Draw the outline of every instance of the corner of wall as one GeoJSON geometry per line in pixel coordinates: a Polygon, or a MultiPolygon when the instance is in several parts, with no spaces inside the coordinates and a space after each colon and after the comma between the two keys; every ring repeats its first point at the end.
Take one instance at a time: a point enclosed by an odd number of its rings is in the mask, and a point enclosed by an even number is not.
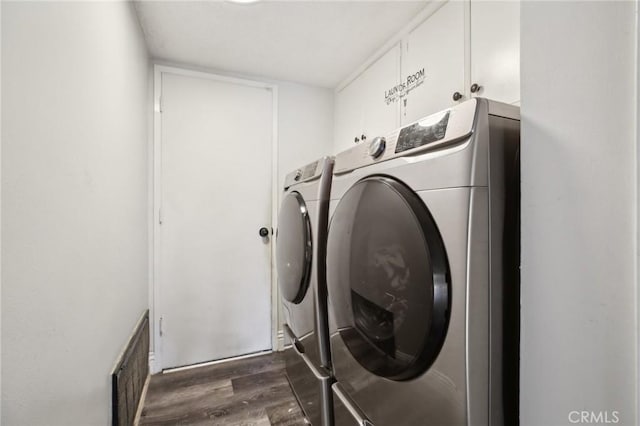
{"type": "Polygon", "coordinates": [[[150,371],[154,372],[153,365],[151,361],[154,348],[155,339],[154,302],[154,202],[153,204],[154,196],[154,64],[152,58],[149,56],[148,67],[147,96],[147,192],[147,242],[148,246],[147,263],[148,306],[150,313],[149,317],[150,339],[150,371]]]}
{"type": "Polygon", "coordinates": [[[640,271],[640,177],[640,84],[640,2],[635,0],[635,73],[636,77],[635,82],[636,87],[634,92],[635,100],[635,142],[636,153],[635,176],[636,191],[635,208],[635,233],[636,237],[635,242],[635,266],[634,271],[636,288],[635,307],[636,320],[635,353],[636,364],[635,399],[635,417],[636,425],[640,420],[640,271]]]}
{"type": "MultiPolygon", "coordinates": [[[[1,378],[2,376],[2,319],[1,313],[2,311],[1,307],[2,303],[2,282],[1,278],[2,274],[2,250],[1,248],[2,234],[1,230],[2,226],[2,206],[1,208],[2,190],[1,178],[2,174],[1,168],[2,136],[2,116],[1,101],[2,97],[1,93],[2,79],[1,73],[2,65],[2,47],[2,3],[0,0],[0,394],[1,396],[2,384],[1,378]]],[[[2,423],[2,400],[0,397],[0,426],[2,423]]]]}

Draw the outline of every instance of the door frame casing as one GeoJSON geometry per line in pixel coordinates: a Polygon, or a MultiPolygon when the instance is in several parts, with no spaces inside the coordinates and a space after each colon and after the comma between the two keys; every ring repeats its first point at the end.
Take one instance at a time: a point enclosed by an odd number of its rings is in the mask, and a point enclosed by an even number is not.
{"type": "MultiPolygon", "coordinates": [[[[159,310],[161,297],[160,280],[160,250],[161,246],[160,227],[160,211],[162,203],[161,169],[162,151],[161,147],[162,135],[161,107],[162,79],[162,74],[172,74],[187,77],[193,77],[220,82],[270,90],[272,94],[271,177],[271,212],[270,225],[272,230],[276,228],[278,193],[278,90],[277,85],[254,80],[233,77],[206,72],[165,65],[154,64],[153,75],[153,137],[152,156],[151,160],[152,178],[149,186],[151,210],[149,217],[153,222],[152,232],[149,238],[150,259],[152,263],[149,280],[149,303],[152,335],[149,358],[151,373],[156,373],[162,370],[163,351],[159,325],[161,316],[159,310]]],[[[279,346],[278,335],[278,290],[274,267],[275,239],[271,234],[270,243],[269,264],[271,268],[270,274],[271,350],[278,350],[279,346]]]]}

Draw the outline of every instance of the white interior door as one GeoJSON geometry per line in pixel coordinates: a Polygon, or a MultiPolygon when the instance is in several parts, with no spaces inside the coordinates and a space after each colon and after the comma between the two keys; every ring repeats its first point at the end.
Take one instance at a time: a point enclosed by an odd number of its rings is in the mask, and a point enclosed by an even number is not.
{"type": "Polygon", "coordinates": [[[161,79],[161,154],[160,166],[161,222],[159,229],[158,267],[160,335],[162,369],[247,354],[271,348],[271,245],[269,239],[258,236],[260,227],[271,228],[272,188],[272,156],[273,94],[271,89],[232,83],[225,81],[163,72],[161,79]]]}

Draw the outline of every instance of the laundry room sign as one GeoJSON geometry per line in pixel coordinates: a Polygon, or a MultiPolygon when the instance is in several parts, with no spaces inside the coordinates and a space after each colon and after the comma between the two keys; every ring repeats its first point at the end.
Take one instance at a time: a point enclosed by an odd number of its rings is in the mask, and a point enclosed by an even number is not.
{"type": "Polygon", "coordinates": [[[388,105],[408,95],[409,92],[413,90],[419,86],[424,82],[425,78],[425,69],[418,70],[418,71],[407,76],[406,80],[395,86],[385,91],[385,103],[388,105]]]}

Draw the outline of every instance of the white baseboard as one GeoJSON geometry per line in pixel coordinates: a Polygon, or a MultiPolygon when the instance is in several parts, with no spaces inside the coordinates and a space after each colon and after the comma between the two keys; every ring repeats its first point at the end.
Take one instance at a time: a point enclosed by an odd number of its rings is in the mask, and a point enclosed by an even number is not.
{"type": "Polygon", "coordinates": [[[151,351],[150,350],[149,357],[149,364],[150,374],[155,374],[160,372],[160,370],[159,366],[156,366],[155,353],[151,351]]]}
{"type": "Polygon", "coordinates": [[[284,341],[284,331],[282,330],[278,330],[277,337],[277,346],[276,350],[279,351],[283,351],[285,346],[284,341]]]}
{"type": "Polygon", "coordinates": [[[162,370],[162,374],[168,374],[176,372],[188,370],[196,368],[215,365],[228,362],[233,361],[251,358],[265,355],[269,354],[273,352],[272,350],[264,350],[266,351],[261,351],[244,355],[233,357],[199,363],[178,367],[166,369],[162,370]]]}

